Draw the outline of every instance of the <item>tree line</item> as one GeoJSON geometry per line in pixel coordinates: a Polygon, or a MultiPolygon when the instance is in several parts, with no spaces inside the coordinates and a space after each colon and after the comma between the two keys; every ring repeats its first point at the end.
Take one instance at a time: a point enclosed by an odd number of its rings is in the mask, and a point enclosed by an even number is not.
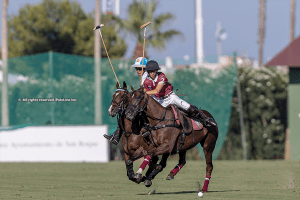
{"type": "MultiPolygon", "coordinates": [[[[9,58],[36,54],[50,51],[76,55],[90,56],[94,56],[94,31],[92,31],[94,24],[94,13],[85,13],[80,4],[74,1],[64,0],[44,0],[40,3],[35,5],[26,5],[20,9],[17,15],[10,16],[8,22],[8,30],[9,58]]],[[[181,34],[178,30],[170,29],[163,31],[160,29],[168,22],[173,20],[174,16],[170,13],[165,13],[155,16],[154,13],[157,7],[157,3],[153,1],[146,3],[136,1],[129,5],[128,12],[128,19],[122,19],[110,13],[102,13],[101,18],[101,22],[106,26],[101,30],[106,47],[111,58],[121,58],[125,53],[127,49],[127,45],[124,38],[128,34],[132,35],[136,40],[136,47],[133,53],[133,59],[142,55],[142,49],[140,48],[143,42],[143,33],[139,26],[151,20],[152,24],[148,29],[146,49],[150,46],[159,50],[164,49],[166,42],[175,36],[181,34]]],[[[107,57],[106,53],[102,44],[102,58],[107,57]]]]}

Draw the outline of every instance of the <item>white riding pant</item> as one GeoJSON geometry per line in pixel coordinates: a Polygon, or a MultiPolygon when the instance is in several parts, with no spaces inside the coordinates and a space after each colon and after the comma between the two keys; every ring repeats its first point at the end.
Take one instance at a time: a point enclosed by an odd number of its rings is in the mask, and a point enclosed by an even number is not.
{"type": "Polygon", "coordinates": [[[187,110],[190,106],[190,104],[185,101],[181,99],[174,93],[174,92],[166,98],[165,99],[161,98],[157,98],[155,95],[152,95],[153,98],[164,107],[166,107],[171,104],[173,104],[180,108],[185,109],[183,110],[187,110]]]}

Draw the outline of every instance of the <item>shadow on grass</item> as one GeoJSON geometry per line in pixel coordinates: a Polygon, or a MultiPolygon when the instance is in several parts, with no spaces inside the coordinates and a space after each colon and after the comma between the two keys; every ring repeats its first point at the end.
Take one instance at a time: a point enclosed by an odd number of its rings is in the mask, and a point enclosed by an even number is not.
{"type": "MultiPolygon", "coordinates": [[[[200,191],[180,191],[178,192],[167,192],[165,193],[161,192],[157,192],[150,194],[153,195],[158,195],[173,194],[182,194],[193,193],[197,193],[200,191]]],[[[225,190],[223,191],[208,191],[207,193],[223,192],[232,192],[241,191],[239,190],[225,190]]],[[[136,194],[139,195],[149,195],[147,194],[136,194]]]]}

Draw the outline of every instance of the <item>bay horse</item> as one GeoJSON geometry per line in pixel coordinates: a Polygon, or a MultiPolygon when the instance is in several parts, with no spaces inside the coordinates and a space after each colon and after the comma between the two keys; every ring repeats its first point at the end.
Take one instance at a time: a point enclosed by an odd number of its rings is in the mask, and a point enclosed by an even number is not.
{"type": "MultiPolygon", "coordinates": [[[[108,110],[110,116],[114,117],[119,113],[118,123],[122,132],[122,145],[124,152],[124,158],[126,165],[127,171],[127,175],[130,180],[137,183],[143,182],[147,177],[151,176],[151,180],[155,177],[158,172],[162,171],[163,168],[165,168],[167,159],[170,155],[168,154],[163,155],[159,165],[156,164],[158,160],[158,156],[153,156],[150,161],[146,176],[142,177],[138,174],[134,174],[133,169],[133,161],[140,157],[132,157],[133,154],[141,155],[141,153],[146,154],[149,147],[153,149],[153,144],[149,144],[141,135],[139,131],[143,125],[138,117],[134,119],[130,120],[126,118],[124,113],[129,100],[130,93],[127,89],[126,81],[123,82],[123,86],[121,89],[119,83],[115,84],[117,89],[114,95],[112,100],[111,105],[108,110]]],[[[178,165],[180,169],[185,163],[185,152],[180,153],[179,163],[178,165]]],[[[178,171],[179,171],[177,165],[168,176],[167,179],[168,180],[174,179],[174,177],[178,171]]],[[[151,183],[146,184],[147,187],[151,186],[151,183]]]]}
{"type": "MultiPolygon", "coordinates": [[[[194,147],[200,142],[204,152],[206,163],[206,176],[203,188],[198,192],[200,193],[207,192],[209,182],[213,169],[212,156],[218,136],[218,127],[210,126],[205,124],[201,130],[193,130],[193,133],[185,136],[184,144],[181,144],[180,135],[182,138],[183,130],[175,127],[168,127],[172,122],[170,119],[174,118],[174,114],[171,108],[165,108],[144,91],[143,86],[136,90],[131,86],[132,93],[130,95],[129,101],[125,113],[127,119],[132,120],[139,114],[145,114],[150,125],[151,133],[149,139],[153,145],[148,147],[146,155],[151,156],[174,154],[179,153],[185,155],[186,151],[194,147]]],[[[211,118],[214,118],[208,111],[202,110],[201,111],[204,115],[211,118]]],[[[138,151],[130,157],[137,158],[141,156],[138,151]]],[[[148,176],[145,185],[147,181],[151,181],[152,176],[148,176]]]]}

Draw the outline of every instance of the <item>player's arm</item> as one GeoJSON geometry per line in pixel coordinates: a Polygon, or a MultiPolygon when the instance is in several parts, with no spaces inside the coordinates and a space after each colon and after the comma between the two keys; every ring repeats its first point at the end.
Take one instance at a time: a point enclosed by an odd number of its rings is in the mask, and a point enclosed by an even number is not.
{"type": "Polygon", "coordinates": [[[159,92],[160,92],[164,85],[164,84],[165,83],[161,82],[159,83],[158,83],[157,87],[153,90],[152,90],[145,92],[149,95],[155,95],[159,92]]]}

